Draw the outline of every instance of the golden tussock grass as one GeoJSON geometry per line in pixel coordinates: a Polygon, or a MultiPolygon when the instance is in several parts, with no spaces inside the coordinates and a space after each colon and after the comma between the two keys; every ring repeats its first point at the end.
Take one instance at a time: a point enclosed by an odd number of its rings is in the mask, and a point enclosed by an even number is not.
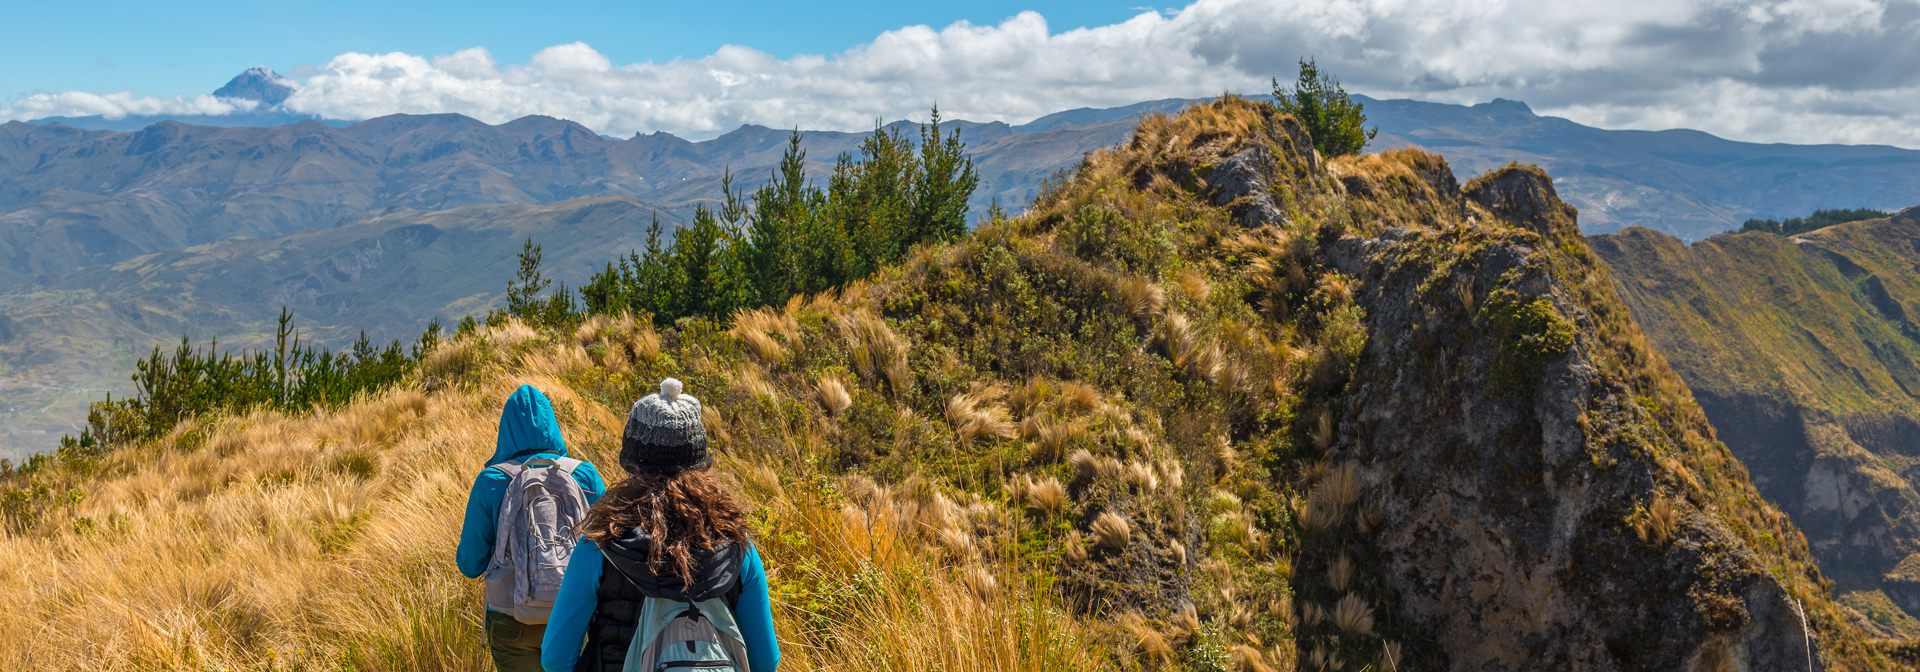
{"type": "Polygon", "coordinates": [[[1240,672],[1274,672],[1275,668],[1267,664],[1265,654],[1255,647],[1242,644],[1233,646],[1232,659],[1234,663],[1234,668],[1240,672]]]}
{"type": "Polygon", "coordinates": [[[1016,427],[1008,416],[1007,409],[998,403],[1007,393],[1005,388],[997,385],[975,384],[966,392],[950,397],[945,406],[945,415],[961,444],[968,444],[980,439],[994,439],[1011,438],[1016,435],[1016,427]]]}
{"type": "Polygon", "coordinates": [[[1349,593],[1336,603],[1332,616],[1333,622],[1340,630],[1354,634],[1368,634],[1372,632],[1374,620],[1372,607],[1360,595],[1349,593]]]}
{"type": "Polygon", "coordinates": [[[635,365],[653,361],[659,355],[660,339],[649,322],[636,319],[633,315],[624,313],[617,316],[595,315],[588,318],[575,330],[575,341],[601,366],[611,373],[617,374],[626,372],[635,365]]]}
{"type": "Polygon", "coordinates": [[[837,324],[850,349],[853,362],[860,375],[871,384],[885,382],[893,393],[898,394],[909,387],[911,373],[908,369],[906,353],[907,343],[888,326],[882,318],[865,311],[853,311],[841,315],[837,324]]]}
{"type": "Polygon", "coordinates": [[[1121,615],[1118,622],[1124,632],[1130,636],[1135,652],[1154,670],[1173,664],[1175,653],[1165,637],[1150,624],[1137,611],[1130,611],[1121,615]]]}
{"type": "Polygon", "coordinates": [[[1090,527],[1099,546],[1115,549],[1124,549],[1128,545],[1131,535],[1131,526],[1125,518],[1112,512],[1108,512],[1100,515],[1090,527]]]}
{"type": "MultiPolygon", "coordinates": [[[[0,670],[279,670],[467,671],[492,669],[480,627],[482,586],[454,569],[453,555],[471,480],[493,450],[500,403],[521,383],[537,385],[552,399],[573,455],[597,463],[610,483],[622,476],[613,456],[625,409],[609,409],[567,384],[596,363],[584,347],[652,331],[608,319],[556,341],[523,333],[513,325],[444,344],[425,365],[460,382],[427,395],[405,387],[302,416],[256,413],[185,425],[163,442],[118,448],[87,481],[83,500],[51,511],[29,527],[0,535],[0,670]]],[[[1099,650],[1077,644],[1096,636],[1060,608],[1056,596],[1005,561],[1019,521],[988,502],[958,503],[924,481],[891,489],[856,476],[843,479],[846,500],[829,494],[809,461],[723,457],[718,472],[755,506],[769,533],[758,539],[773,579],[784,669],[993,670],[1091,669],[1104,666],[1099,650]]],[[[1050,478],[1037,491],[1061,490],[1050,478]]]]}
{"type": "Polygon", "coordinates": [[[1055,514],[1063,510],[1069,501],[1066,487],[1056,478],[1048,477],[1036,480],[1023,475],[1018,480],[1018,499],[1024,501],[1028,508],[1049,515],[1055,514]]]}
{"type": "Polygon", "coordinates": [[[1117,285],[1124,307],[1135,320],[1143,323],[1148,322],[1164,308],[1166,301],[1164,290],[1147,278],[1135,276],[1131,276],[1121,280],[1117,285]]]}
{"type": "Polygon", "coordinates": [[[1030,379],[1015,389],[1009,394],[1007,402],[1010,411],[1016,415],[1025,416],[1035,411],[1039,406],[1052,398],[1055,392],[1053,384],[1045,378],[1035,377],[1030,379]]]}
{"type": "Polygon", "coordinates": [[[1670,498],[1662,496],[1654,499],[1633,517],[1633,528],[1641,541],[1649,541],[1662,545],[1667,543],[1675,536],[1679,523],[1680,513],[1670,498]]]}
{"type": "MultiPolygon", "coordinates": [[[[736,315],[731,333],[744,341],[762,362],[771,366],[779,364],[786,353],[786,347],[773,336],[778,335],[788,343],[797,342],[800,335],[798,322],[794,310],[776,311],[771,308],[757,308],[742,311],[736,315]]],[[[798,303],[790,301],[788,305],[790,309],[798,309],[798,303]]]]}
{"type": "Polygon", "coordinates": [[[1318,605],[1308,602],[1302,602],[1299,604],[1300,612],[1300,617],[1299,621],[1302,627],[1310,628],[1315,626],[1325,620],[1327,615],[1325,610],[1318,605]]]}
{"type": "Polygon", "coordinates": [[[86,502],[32,530],[6,537],[0,554],[15,571],[0,577],[0,660],[15,661],[24,669],[205,669],[263,667],[270,661],[377,670],[470,670],[487,664],[477,627],[478,586],[453,572],[451,555],[471,474],[491,450],[494,416],[460,397],[424,397],[413,391],[400,391],[299,420],[260,412],[205,427],[212,438],[198,451],[166,451],[117,475],[95,479],[86,502]],[[85,533],[73,531],[79,520],[98,521],[85,533]]]}
{"type": "Polygon", "coordinates": [[[1077,564],[1085,562],[1089,556],[1082,536],[1077,530],[1068,534],[1062,545],[1063,558],[1070,563],[1077,564]]]}
{"type": "Polygon", "coordinates": [[[1328,585],[1337,591],[1345,591],[1354,573],[1354,566],[1349,555],[1342,554],[1329,564],[1327,572],[1328,585]]]}
{"type": "Polygon", "coordinates": [[[1196,606],[1190,602],[1182,604],[1180,609],[1171,616],[1169,620],[1170,624],[1178,635],[1180,639],[1191,640],[1198,636],[1202,626],[1198,614],[1196,606]]]}
{"type": "Polygon", "coordinates": [[[837,417],[846,411],[852,404],[852,399],[845,382],[837,375],[829,374],[821,376],[816,387],[817,398],[822,407],[830,416],[837,417]]]}
{"type": "Polygon", "coordinates": [[[1321,472],[1316,483],[1298,513],[1302,525],[1310,530],[1321,530],[1330,529],[1344,520],[1359,498],[1364,486],[1357,466],[1349,463],[1336,466],[1318,468],[1321,472]]]}
{"type": "MultiPolygon", "coordinates": [[[[1102,665],[1095,652],[1077,643],[1094,635],[1057,606],[1049,592],[994,560],[994,551],[948,565],[923,551],[932,536],[958,538],[965,533],[955,528],[970,516],[924,479],[887,489],[863,477],[846,477],[839,484],[851,502],[833,507],[830,493],[814,487],[758,502],[770,528],[781,531],[759,541],[779,584],[793,588],[776,596],[776,625],[783,638],[782,669],[876,669],[918,671],[1090,669],[1102,665]]],[[[970,537],[969,545],[1011,544],[1011,535],[990,538],[970,537]]],[[[981,520],[993,524],[1013,524],[1004,520],[981,520]]]]}
{"type": "Polygon", "coordinates": [[[1219,349],[1201,337],[1190,320],[1180,313],[1169,313],[1162,324],[1159,335],[1159,341],[1173,365],[1191,376],[1210,381],[1217,380],[1221,369],[1221,354],[1219,349]]]}
{"type": "Polygon", "coordinates": [[[1074,475],[1073,480],[1077,483],[1089,483],[1097,477],[1100,469],[1100,459],[1096,457],[1090,452],[1084,449],[1076,449],[1068,457],[1068,462],[1074,475]]]}
{"type": "Polygon", "coordinates": [[[1057,462],[1066,451],[1067,447],[1086,435],[1087,427],[1085,422],[1078,420],[1063,420],[1049,413],[1032,415],[1020,423],[1019,434],[1023,439],[1032,441],[1031,457],[1038,462],[1057,462]]]}

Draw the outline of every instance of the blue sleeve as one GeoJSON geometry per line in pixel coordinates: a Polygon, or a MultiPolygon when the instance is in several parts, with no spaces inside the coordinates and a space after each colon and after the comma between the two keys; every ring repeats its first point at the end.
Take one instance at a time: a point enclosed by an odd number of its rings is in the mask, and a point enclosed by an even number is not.
{"type": "Polygon", "coordinates": [[[509,481],[504,473],[496,469],[482,469],[477,477],[470,494],[456,555],[456,563],[461,573],[469,578],[478,578],[486,571],[494,552],[498,513],[509,481]]]}
{"type": "Polygon", "coordinates": [[[583,538],[577,544],[572,554],[558,595],[549,617],[541,649],[541,664],[546,672],[572,672],[585,643],[587,627],[598,603],[598,590],[602,569],[602,554],[595,543],[583,538]]]}
{"type": "Polygon", "coordinates": [[[576,481],[581,485],[588,505],[592,506],[605,491],[606,487],[602,478],[594,465],[590,462],[583,461],[573,472],[576,481]]]}
{"type": "Polygon", "coordinates": [[[750,669],[756,672],[774,672],[779,665],[780,653],[772,616],[770,598],[765,569],[756,547],[751,549],[743,565],[742,574],[743,589],[735,609],[735,616],[746,644],[750,669]]]}

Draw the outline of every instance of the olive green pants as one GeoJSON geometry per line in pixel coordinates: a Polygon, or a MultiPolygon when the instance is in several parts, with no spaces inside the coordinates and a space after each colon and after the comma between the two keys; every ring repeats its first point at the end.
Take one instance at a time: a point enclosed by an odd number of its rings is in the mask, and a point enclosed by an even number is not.
{"type": "Polygon", "coordinates": [[[531,625],[522,623],[508,615],[490,610],[486,612],[485,630],[491,655],[499,672],[542,672],[540,657],[542,642],[546,628],[545,624],[531,625]]]}

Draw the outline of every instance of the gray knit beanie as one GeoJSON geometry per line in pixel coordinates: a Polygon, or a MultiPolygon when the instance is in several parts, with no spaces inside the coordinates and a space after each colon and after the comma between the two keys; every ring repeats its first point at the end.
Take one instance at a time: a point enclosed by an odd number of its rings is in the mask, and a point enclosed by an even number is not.
{"type": "Polygon", "coordinates": [[[683,385],[678,379],[668,378],[661,382],[659,393],[646,396],[633,405],[623,432],[620,462],[629,473],[646,471],[673,474],[692,469],[703,469],[712,465],[707,450],[707,437],[701,417],[701,403],[695,396],[682,393],[683,385]]]}

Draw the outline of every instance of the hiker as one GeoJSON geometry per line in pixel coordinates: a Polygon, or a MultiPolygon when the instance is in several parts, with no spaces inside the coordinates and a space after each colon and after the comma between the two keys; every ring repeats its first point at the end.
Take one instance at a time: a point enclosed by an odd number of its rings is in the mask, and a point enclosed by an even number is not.
{"type": "Polygon", "coordinates": [[[486,577],[485,636],[499,672],[539,672],[541,645],[552,604],[574,544],[578,522],[606,488],[593,464],[566,457],[567,449],[550,401],[538,388],[523,384],[508,399],[501,414],[495,452],[480,472],[471,491],[455,562],[468,578],[486,577]]]}
{"type": "Polygon", "coordinates": [[[682,382],[668,377],[658,391],[634,403],[623,432],[620,460],[628,475],[589,511],[553,611],[543,646],[542,662],[546,672],[621,672],[626,671],[775,672],[779,659],[764,566],[748,535],[748,525],[742,506],[708,472],[711,466],[699,399],[682,392],[682,382]]]}

